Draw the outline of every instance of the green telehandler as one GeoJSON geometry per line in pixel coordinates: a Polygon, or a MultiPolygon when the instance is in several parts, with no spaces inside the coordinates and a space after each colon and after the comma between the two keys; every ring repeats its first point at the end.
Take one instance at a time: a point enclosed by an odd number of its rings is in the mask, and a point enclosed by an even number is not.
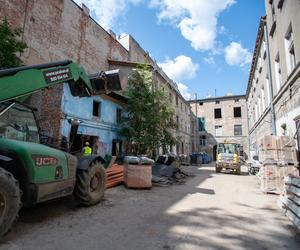
{"type": "Polygon", "coordinates": [[[95,155],[77,157],[67,152],[40,143],[40,132],[34,109],[23,102],[33,93],[60,84],[68,83],[73,96],[81,97],[101,94],[122,89],[121,88],[118,72],[107,73],[103,72],[89,77],[84,69],[71,61],[64,61],[52,63],[0,70],[0,238],[4,235],[11,227],[18,214],[19,210],[22,206],[31,206],[46,201],[68,196],[73,194],[80,203],[87,206],[96,204],[103,198],[105,189],[106,175],[103,166],[104,160],[101,156],[95,155]]]}

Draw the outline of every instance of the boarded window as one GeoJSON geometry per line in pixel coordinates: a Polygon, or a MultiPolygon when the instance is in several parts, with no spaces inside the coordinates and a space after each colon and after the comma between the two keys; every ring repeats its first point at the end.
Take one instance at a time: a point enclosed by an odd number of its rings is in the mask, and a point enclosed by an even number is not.
{"type": "Polygon", "coordinates": [[[242,125],[234,125],[234,135],[237,136],[241,136],[242,134],[242,125]]]}
{"type": "Polygon", "coordinates": [[[95,101],[93,101],[93,116],[97,117],[101,117],[101,102],[95,101]]]}
{"type": "Polygon", "coordinates": [[[233,112],[234,110],[234,116],[235,118],[240,117],[241,117],[241,107],[234,107],[233,112]]]}
{"type": "Polygon", "coordinates": [[[214,115],[216,119],[218,118],[222,118],[222,113],[220,108],[216,109],[214,109],[214,115]]]}
{"type": "Polygon", "coordinates": [[[218,125],[219,126],[215,126],[215,136],[222,136],[222,126],[218,125]]]}

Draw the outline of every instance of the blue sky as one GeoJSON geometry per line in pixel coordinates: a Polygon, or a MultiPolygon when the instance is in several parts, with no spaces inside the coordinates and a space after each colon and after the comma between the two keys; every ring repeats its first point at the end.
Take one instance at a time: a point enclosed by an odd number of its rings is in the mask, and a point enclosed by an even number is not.
{"type": "Polygon", "coordinates": [[[205,98],[208,94],[215,95],[215,90],[218,97],[230,92],[237,94],[244,94],[247,84],[249,70],[260,17],[265,14],[264,0],[130,0],[75,0],[79,5],[82,1],[90,8],[93,18],[106,29],[111,29],[118,35],[124,33],[132,35],[139,43],[178,85],[180,90],[186,99],[193,98],[195,92],[199,98],[205,98]]]}

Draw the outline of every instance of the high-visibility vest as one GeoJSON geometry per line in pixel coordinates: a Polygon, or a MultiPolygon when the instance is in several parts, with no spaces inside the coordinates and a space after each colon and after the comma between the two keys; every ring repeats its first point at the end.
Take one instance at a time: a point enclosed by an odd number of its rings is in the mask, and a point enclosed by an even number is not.
{"type": "Polygon", "coordinates": [[[92,148],[88,146],[85,146],[83,149],[83,154],[87,156],[92,154],[92,148]]]}

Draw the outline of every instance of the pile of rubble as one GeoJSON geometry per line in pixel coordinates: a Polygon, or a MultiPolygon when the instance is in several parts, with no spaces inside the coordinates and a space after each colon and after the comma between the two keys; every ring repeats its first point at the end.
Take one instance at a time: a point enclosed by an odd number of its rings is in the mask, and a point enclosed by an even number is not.
{"type": "Polygon", "coordinates": [[[142,157],[132,156],[125,156],[122,164],[113,164],[106,169],[107,176],[107,180],[106,187],[109,188],[122,184],[129,188],[151,188],[152,185],[159,186],[166,186],[174,184],[180,184],[185,182],[185,178],[189,175],[180,169],[181,164],[180,160],[177,156],[173,155],[160,155],[155,163],[153,160],[143,156],[142,157]]]}

